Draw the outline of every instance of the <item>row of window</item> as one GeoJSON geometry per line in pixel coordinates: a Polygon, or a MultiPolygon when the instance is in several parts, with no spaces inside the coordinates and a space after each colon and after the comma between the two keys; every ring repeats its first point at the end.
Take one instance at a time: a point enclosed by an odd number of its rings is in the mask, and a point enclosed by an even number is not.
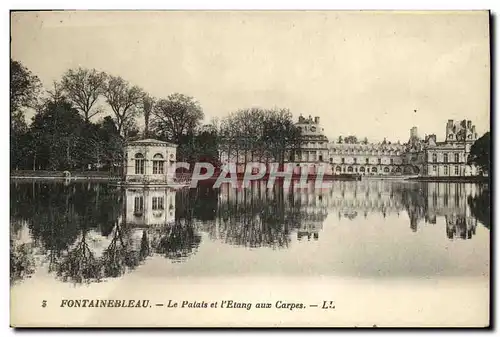
{"type": "MultiPolygon", "coordinates": [[[[164,161],[153,160],[153,174],[164,174],[164,161]]],[[[139,159],[135,161],[135,174],[144,174],[145,172],[145,160],[143,159],[139,159]]]]}
{"type": "MultiPolygon", "coordinates": [[[[449,157],[447,153],[446,152],[443,156],[443,162],[447,163],[449,160],[449,158],[453,158],[454,157],[454,162],[459,162],[460,160],[460,154],[455,152],[453,157],[453,153],[452,155],[451,153],[449,157]]],[[[437,155],[438,154],[434,153],[432,155],[432,162],[437,162],[437,155]]]]}
{"type": "MultiPolygon", "coordinates": [[[[454,174],[457,175],[459,174],[459,166],[455,165],[457,166],[454,166],[454,174]]],[[[444,168],[444,175],[448,175],[448,170],[449,170],[447,165],[445,165],[444,168]]],[[[433,172],[437,172],[437,166],[435,165],[433,165],[433,172]]]]}
{"type": "Polygon", "coordinates": [[[346,149],[339,149],[338,152],[336,148],[330,150],[334,153],[338,153],[337,152],[341,154],[344,153],[346,154],[351,153],[361,153],[365,154],[367,153],[373,155],[394,155],[398,156],[400,155],[400,151],[368,151],[364,150],[346,149]]]}
{"type": "MultiPolygon", "coordinates": [[[[365,163],[370,165],[369,158],[365,158],[365,163]]],[[[378,164],[382,164],[382,159],[380,158],[378,158],[377,161],[378,164]]],[[[353,158],[353,163],[356,164],[358,163],[357,158],[353,158]]],[[[393,165],[394,165],[394,159],[391,158],[390,160],[390,164],[393,165]]],[[[341,158],[341,163],[344,164],[345,164],[345,158],[341,158]]],[[[334,161],[333,160],[333,158],[330,158],[330,162],[334,161]]]]}
{"type": "MultiPolygon", "coordinates": [[[[358,172],[363,173],[366,172],[370,172],[370,170],[369,168],[361,167],[360,166],[359,171],[358,171],[358,167],[354,167],[350,166],[348,167],[347,168],[347,172],[351,173],[354,172],[358,172]]],[[[346,168],[345,167],[341,168],[340,166],[337,166],[336,169],[337,172],[346,172],[346,168]]],[[[376,167],[372,167],[371,170],[372,173],[376,173],[378,172],[378,168],[376,167]]],[[[384,173],[389,173],[390,171],[391,170],[387,167],[386,166],[383,170],[384,173]]],[[[398,166],[394,171],[398,173],[402,171],[401,170],[398,166]]]]}
{"type": "Polygon", "coordinates": [[[303,142],[302,144],[303,146],[301,147],[306,147],[308,146],[315,147],[317,144],[319,148],[320,147],[326,147],[328,143],[324,142],[303,142]]]}
{"type": "MultiPolygon", "coordinates": [[[[138,196],[134,198],[134,213],[139,214],[141,214],[144,210],[144,200],[143,196],[138,196]]],[[[152,210],[164,210],[164,197],[152,197],[152,210]]]]}

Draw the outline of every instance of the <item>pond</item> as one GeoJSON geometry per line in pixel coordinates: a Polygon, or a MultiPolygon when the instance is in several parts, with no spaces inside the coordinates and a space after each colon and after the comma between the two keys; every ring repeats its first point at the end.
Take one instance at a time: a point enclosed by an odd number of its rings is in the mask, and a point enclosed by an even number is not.
{"type": "Polygon", "coordinates": [[[213,190],[209,184],[195,189],[122,189],[103,183],[64,183],[39,182],[11,184],[11,234],[12,268],[11,278],[14,283],[32,275],[41,267],[47,267],[54,277],[62,281],[79,283],[96,281],[133,272],[139,266],[159,258],[168,261],[163,267],[170,269],[169,275],[207,276],[232,274],[329,275],[344,275],[360,277],[392,277],[475,276],[489,274],[489,186],[452,183],[420,183],[377,181],[335,182],[330,189],[315,189],[313,184],[299,188],[292,186],[286,190],[278,185],[268,190],[264,182],[257,182],[245,189],[225,185],[213,190]]]}
{"type": "MultiPolygon", "coordinates": [[[[335,298],[344,309],[337,312],[336,324],[351,326],[365,321],[399,326],[410,318],[409,324],[441,325],[440,316],[428,312],[447,312],[447,321],[457,325],[487,321],[490,266],[490,190],[488,185],[476,184],[365,180],[361,181],[335,181],[329,189],[316,189],[314,185],[266,188],[266,182],[255,182],[247,188],[233,188],[228,184],[216,189],[206,184],[194,189],[122,189],[106,183],[11,182],[10,224],[11,228],[11,295],[14,299],[14,314],[25,317],[24,308],[35,303],[29,324],[47,324],[46,313],[39,303],[60,302],[62,298],[122,298],[125,294],[141,298],[179,299],[222,298],[233,300],[237,294],[244,301],[261,297],[279,299],[304,296],[319,301],[335,289],[335,298]],[[378,303],[388,303],[387,298],[399,298],[398,311],[392,308],[380,309],[378,303]],[[459,315],[449,308],[464,307],[468,308],[459,315]],[[354,314],[365,311],[365,317],[354,314]]],[[[53,309],[54,324],[117,324],[122,327],[128,321],[133,327],[138,317],[127,311],[117,316],[93,315],[92,319],[62,311],[56,305],[53,309]]],[[[293,324],[307,323],[306,316],[269,316],[262,312],[255,312],[251,316],[217,315],[223,324],[260,321],[270,325],[269,317],[293,324]]],[[[193,325],[183,313],[165,318],[159,310],[154,315],[140,316],[141,324],[167,323],[193,325]]],[[[204,326],[217,323],[200,320],[199,325],[204,326]]],[[[331,324],[332,317],[325,315],[325,325],[331,324]]]]}

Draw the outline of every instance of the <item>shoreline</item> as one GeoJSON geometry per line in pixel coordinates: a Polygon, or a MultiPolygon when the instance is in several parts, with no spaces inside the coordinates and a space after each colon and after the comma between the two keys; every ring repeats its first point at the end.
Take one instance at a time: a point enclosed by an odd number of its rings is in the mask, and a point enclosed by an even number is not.
{"type": "Polygon", "coordinates": [[[459,177],[461,176],[455,177],[429,177],[424,176],[420,177],[416,177],[407,179],[410,181],[421,182],[437,182],[458,183],[490,183],[490,177],[479,176],[459,177]]]}
{"type": "MultiPolygon", "coordinates": [[[[490,183],[490,177],[486,176],[470,176],[464,177],[460,176],[452,177],[412,176],[384,176],[380,175],[374,176],[364,176],[343,174],[341,175],[323,175],[323,181],[361,181],[374,180],[397,181],[426,182],[464,183],[490,183]]],[[[10,180],[41,180],[70,182],[73,181],[96,181],[121,182],[121,177],[117,175],[112,175],[107,172],[73,172],[70,176],[66,177],[63,172],[57,171],[16,171],[11,173],[10,180]]],[[[191,181],[191,174],[179,174],[178,179],[191,181]]],[[[314,181],[320,176],[315,174],[309,174],[306,181],[314,181]]],[[[207,179],[201,180],[207,182],[215,182],[219,176],[215,175],[207,179]]],[[[303,179],[301,175],[294,175],[290,178],[294,181],[303,179]]],[[[237,173],[237,180],[242,181],[245,175],[241,173],[237,173]]],[[[261,178],[256,180],[262,180],[267,181],[270,175],[265,175],[261,178]]],[[[277,181],[283,179],[283,177],[276,177],[277,181]]]]}
{"type": "Polygon", "coordinates": [[[74,176],[66,178],[67,177],[53,176],[10,176],[11,181],[12,180],[52,180],[71,181],[80,180],[78,181],[85,180],[96,180],[115,181],[120,179],[120,177],[113,177],[91,176],[84,176],[76,177],[74,176]]]}

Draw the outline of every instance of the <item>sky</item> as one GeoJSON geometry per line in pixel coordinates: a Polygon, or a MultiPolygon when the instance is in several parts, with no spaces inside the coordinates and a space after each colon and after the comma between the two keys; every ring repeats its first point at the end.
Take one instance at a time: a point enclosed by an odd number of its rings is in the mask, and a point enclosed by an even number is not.
{"type": "Polygon", "coordinates": [[[490,100],[489,19],[486,11],[464,12],[275,11],[197,11],[125,12],[81,11],[77,12],[16,12],[11,14],[11,57],[29,68],[48,88],[69,68],[80,67],[93,68],[120,76],[159,99],[176,92],[192,96],[202,105],[206,123],[213,117],[223,117],[235,110],[252,107],[274,108],[289,108],[294,116],[318,116],[329,140],[352,134],[373,141],[407,141],[411,126],[417,126],[419,135],[434,134],[443,141],[447,119],[471,119],[480,135],[489,130],[490,100]]]}

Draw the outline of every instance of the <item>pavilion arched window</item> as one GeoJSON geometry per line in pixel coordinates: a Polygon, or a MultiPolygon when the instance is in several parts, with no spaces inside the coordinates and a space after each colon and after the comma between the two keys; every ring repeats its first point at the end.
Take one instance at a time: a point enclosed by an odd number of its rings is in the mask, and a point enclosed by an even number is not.
{"type": "Polygon", "coordinates": [[[153,160],[153,174],[164,174],[164,158],[162,154],[158,153],[154,155],[153,160]]]}
{"type": "Polygon", "coordinates": [[[135,174],[144,174],[145,172],[145,162],[144,155],[143,155],[140,153],[136,153],[135,156],[135,174]]]}

